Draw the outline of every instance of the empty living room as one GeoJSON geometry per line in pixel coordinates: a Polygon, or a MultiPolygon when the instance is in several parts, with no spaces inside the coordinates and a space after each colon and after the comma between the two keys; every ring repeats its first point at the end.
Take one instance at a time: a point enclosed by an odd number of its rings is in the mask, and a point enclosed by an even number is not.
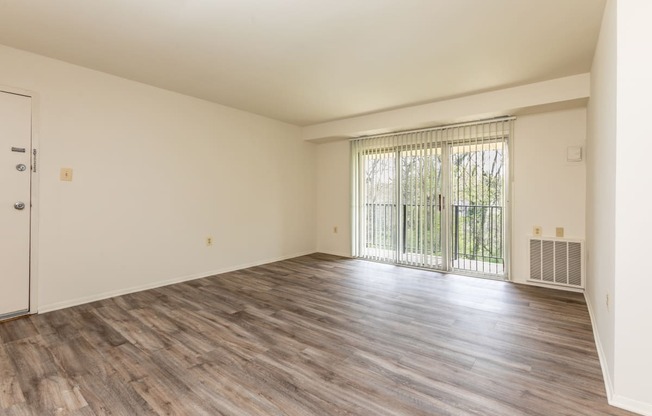
{"type": "Polygon", "coordinates": [[[647,120],[652,92],[652,2],[645,0],[99,0],[5,0],[0,7],[0,416],[201,415],[449,415],[453,416],[652,415],[652,273],[640,264],[652,253],[651,174],[652,124],[647,120]]]}

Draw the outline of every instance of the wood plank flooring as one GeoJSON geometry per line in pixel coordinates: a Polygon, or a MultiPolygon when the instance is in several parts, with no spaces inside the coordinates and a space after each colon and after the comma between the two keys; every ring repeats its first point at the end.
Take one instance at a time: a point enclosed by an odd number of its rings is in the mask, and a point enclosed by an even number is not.
{"type": "Polygon", "coordinates": [[[119,297],[0,324],[0,415],[13,415],[507,415],[623,415],[631,414],[608,405],[586,305],[581,295],[577,294],[416,270],[317,254],[119,297]]]}

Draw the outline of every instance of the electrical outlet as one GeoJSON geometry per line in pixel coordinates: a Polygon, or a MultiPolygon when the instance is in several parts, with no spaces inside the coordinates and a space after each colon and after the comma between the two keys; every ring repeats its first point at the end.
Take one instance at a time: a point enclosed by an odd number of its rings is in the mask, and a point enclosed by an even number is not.
{"type": "Polygon", "coordinates": [[[563,238],[564,236],[564,228],[562,227],[556,227],[556,237],[563,238]]]}
{"type": "Polygon", "coordinates": [[[333,233],[337,234],[338,232],[338,228],[339,227],[335,226],[333,228],[333,233]]]}
{"type": "Polygon", "coordinates": [[[206,246],[212,246],[213,244],[213,238],[210,236],[206,238],[206,246]]]}
{"type": "Polygon", "coordinates": [[[72,181],[72,178],[73,172],[72,168],[61,168],[60,173],[60,181],[72,181]]]}
{"type": "Polygon", "coordinates": [[[540,226],[534,226],[533,229],[533,235],[539,237],[543,236],[542,235],[542,227],[540,226]]]}

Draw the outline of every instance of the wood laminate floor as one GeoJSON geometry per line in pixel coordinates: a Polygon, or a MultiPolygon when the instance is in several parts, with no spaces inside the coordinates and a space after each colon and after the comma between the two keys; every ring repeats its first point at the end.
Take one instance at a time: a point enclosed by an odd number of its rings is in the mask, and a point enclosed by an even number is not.
{"type": "Polygon", "coordinates": [[[484,415],[625,415],[629,413],[607,405],[603,381],[584,296],[578,294],[423,271],[317,254],[133,294],[0,324],[0,415],[484,415]]]}

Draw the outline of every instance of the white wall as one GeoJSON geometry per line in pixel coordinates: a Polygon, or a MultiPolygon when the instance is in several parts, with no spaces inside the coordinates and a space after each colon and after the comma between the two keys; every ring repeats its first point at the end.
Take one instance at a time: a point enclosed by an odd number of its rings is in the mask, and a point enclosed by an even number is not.
{"type": "Polygon", "coordinates": [[[648,55],[640,52],[648,49],[652,33],[649,19],[652,14],[652,3],[641,0],[609,0],[605,8],[600,36],[592,68],[592,96],[589,103],[588,121],[587,226],[589,233],[589,252],[588,269],[590,276],[587,292],[603,366],[610,403],[643,414],[652,416],[652,304],[649,299],[652,288],[652,276],[645,264],[652,250],[649,236],[652,232],[652,221],[645,206],[651,206],[649,165],[652,152],[652,129],[648,120],[649,98],[652,93],[652,61],[648,55]],[[606,301],[607,294],[610,298],[609,307],[606,301]]]}
{"type": "Polygon", "coordinates": [[[550,111],[551,107],[560,108],[568,108],[569,104],[584,103],[590,94],[590,74],[587,73],[530,84],[451,99],[337,120],[303,127],[301,136],[306,140],[324,140],[336,138],[348,138],[374,134],[476,120],[517,113],[550,111]]]}
{"type": "Polygon", "coordinates": [[[318,146],[317,194],[317,251],[344,256],[351,256],[351,203],[350,142],[346,140],[325,143],[318,146]],[[337,227],[337,233],[334,232],[334,227],[337,227]]]}
{"type": "Polygon", "coordinates": [[[525,283],[529,275],[529,238],[532,234],[534,226],[542,226],[543,237],[555,237],[555,227],[563,227],[565,238],[585,239],[585,202],[586,166],[584,162],[568,162],[566,155],[568,146],[584,146],[586,135],[586,110],[582,108],[522,116],[516,119],[513,144],[512,235],[512,281],[525,283]]]}
{"type": "Polygon", "coordinates": [[[604,13],[602,27],[593,62],[592,73],[591,97],[589,101],[587,121],[587,195],[586,209],[587,245],[587,283],[586,294],[593,320],[596,338],[601,355],[603,369],[608,392],[613,392],[614,368],[614,326],[615,290],[614,286],[615,270],[615,227],[616,217],[615,204],[616,140],[616,1],[608,1],[604,13]],[[605,303],[608,294],[610,298],[610,307],[605,303]]]}
{"type": "Polygon", "coordinates": [[[300,128],[265,118],[6,47],[0,47],[0,85],[32,90],[38,94],[38,135],[40,139],[40,189],[39,282],[39,310],[46,310],[129,290],[311,252],[315,250],[315,145],[300,140],[300,128]],[[73,182],[59,182],[58,177],[61,166],[74,168],[73,182]],[[206,236],[214,236],[215,244],[211,248],[205,245],[206,236]]]}
{"type": "Polygon", "coordinates": [[[652,273],[645,262],[652,252],[652,218],[648,207],[652,206],[650,163],[652,152],[652,127],[650,123],[650,97],[652,93],[652,58],[649,53],[652,36],[652,2],[645,0],[618,0],[617,5],[617,73],[616,171],[615,284],[615,370],[614,379],[615,401],[642,413],[652,415],[652,303],[650,299],[652,292],[652,273]]]}
{"type": "MultiPolygon", "coordinates": [[[[513,234],[512,279],[518,282],[525,282],[528,275],[527,239],[534,225],[542,225],[545,235],[554,237],[555,227],[560,226],[565,228],[566,236],[581,239],[585,237],[584,219],[585,201],[585,163],[566,163],[566,146],[585,144],[586,110],[581,108],[567,110],[529,115],[518,117],[515,125],[513,203],[513,234]]],[[[337,141],[318,145],[319,168],[318,173],[318,215],[317,246],[319,251],[342,255],[351,255],[350,232],[350,150],[348,141],[337,141]],[[339,234],[332,233],[332,226],[339,224],[339,234]]]]}

